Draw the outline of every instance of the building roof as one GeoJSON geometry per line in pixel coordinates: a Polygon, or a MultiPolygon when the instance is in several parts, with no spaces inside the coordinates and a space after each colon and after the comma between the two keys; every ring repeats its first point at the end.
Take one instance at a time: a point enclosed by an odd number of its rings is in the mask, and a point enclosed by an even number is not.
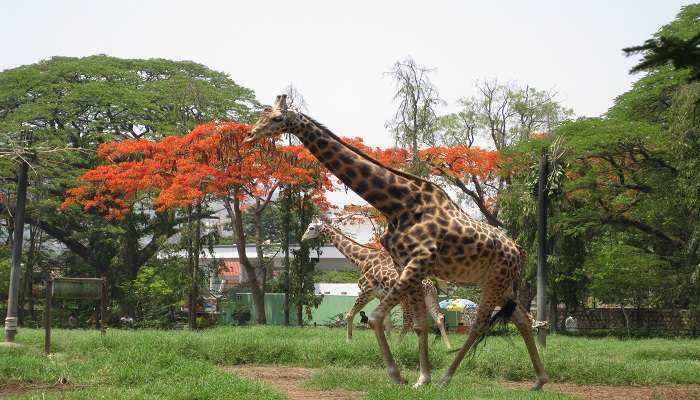
{"type": "Polygon", "coordinates": [[[229,279],[236,279],[240,277],[240,262],[236,261],[224,261],[223,266],[219,270],[218,276],[222,278],[229,279]]]}
{"type": "MultiPolygon", "coordinates": [[[[206,249],[200,259],[238,259],[239,257],[236,246],[230,245],[219,245],[213,247],[213,253],[206,249]]],[[[318,257],[321,259],[346,259],[334,246],[321,246],[319,256],[314,249],[311,252],[311,257],[315,258],[318,257]]],[[[284,253],[275,249],[274,250],[265,252],[265,257],[277,258],[279,259],[284,257],[284,253]]],[[[256,246],[246,246],[246,256],[252,259],[257,259],[256,246]]],[[[290,250],[295,250],[299,249],[299,246],[294,245],[290,246],[290,250]]]]}

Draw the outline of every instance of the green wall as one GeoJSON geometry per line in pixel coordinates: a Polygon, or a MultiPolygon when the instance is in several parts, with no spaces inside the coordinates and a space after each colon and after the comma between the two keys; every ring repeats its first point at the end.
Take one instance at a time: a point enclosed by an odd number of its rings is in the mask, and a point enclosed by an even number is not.
{"type": "MultiPolygon", "coordinates": [[[[318,308],[312,309],[312,319],[303,321],[307,325],[326,325],[330,319],[339,314],[344,314],[350,311],[357,297],[344,295],[324,295],[321,303],[318,308]]],[[[266,293],[265,298],[265,308],[267,323],[271,325],[283,325],[284,317],[283,309],[284,303],[284,293],[266,293]]],[[[251,308],[251,314],[255,316],[255,310],[250,293],[237,293],[232,291],[228,296],[227,300],[222,303],[220,323],[225,324],[236,324],[230,314],[235,303],[248,304],[251,308]]],[[[457,325],[459,314],[455,312],[445,312],[447,322],[450,330],[454,330],[457,325]]],[[[401,306],[397,306],[392,313],[392,319],[394,326],[401,326],[402,322],[401,306]]],[[[369,315],[379,303],[375,298],[362,309],[369,315]]],[[[292,304],[290,315],[290,323],[297,326],[296,312],[292,304]]],[[[355,323],[359,323],[359,312],[355,317],[355,323]]],[[[432,320],[429,316],[429,322],[433,324],[432,320]]]]}

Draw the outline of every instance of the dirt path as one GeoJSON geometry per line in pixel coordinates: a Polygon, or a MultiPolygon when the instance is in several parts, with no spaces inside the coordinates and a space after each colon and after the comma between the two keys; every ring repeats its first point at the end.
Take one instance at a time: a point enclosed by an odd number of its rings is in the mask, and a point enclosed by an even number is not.
{"type": "MultiPolygon", "coordinates": [[[[656,386],[620,386],[598,385],[582,385],[549,383],[544,386],[544,391],[570,395],[582,400],[597,400],[601,399],[612,400],[653,400],[657,399],[680,400],[700,400],[700,385],[692,385],[674,386],[670,385],[656,386]]],[[[227,372],[265,382],[294,400],[357,400],[364,396],[363,392],[337,390],[329,391],[318,391],[301,389],[300,385],[311,377],[317,370],[313,369],[272,366],[253,366],[243,365],[223,368],[227,372]]],[[[531,382],[501,382],[502,385],[511,389],[526,391],[530,388],[531,382]]]]}
{"type": "Polygon", "coordinates": [[[44,393],[76,389],[73,385],[61,383],[51,384],[35,384],[28,382],[9,382],[11,383],[0,384],[0,397],[34,394],[35,395],[41,395],[44,393]]]}
{"type": "Polygon", "coordinates": [[[245,365],[241,366],[224,367],[224,371],[248,378],[259,380],[268,384],[277,390],[287,395],[291,400],[357,400],[364,396],[364,392],[345,391],[341,390],[325,391],[309,390],[300,388],[301,384],[312,376],[316,370],[313,369],[301,368],[268,366],[249,366],[245,365]]]}
{"type": "MultiPolygon", "coordinates": [[[[585,385],[549,383],[544,386],[544,390],[548,392],[555,392],[570,395],[582,400],[604,399],[609,400],[626,400],[630,399],[639,400],[665,399],[670,400],[693,400],[700,399],[700,385],[690,385],[634,386],[585,385]]],[[[504,382],[503,385],[509,388],[519,390],[529,390],[531,383],[527,382],[504,382]]]]}

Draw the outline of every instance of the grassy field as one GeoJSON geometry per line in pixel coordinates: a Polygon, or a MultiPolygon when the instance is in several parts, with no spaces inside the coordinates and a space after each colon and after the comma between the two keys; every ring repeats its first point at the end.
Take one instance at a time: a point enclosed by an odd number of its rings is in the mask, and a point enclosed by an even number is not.
{"type": "MultiPolygon", "coordinates": [[[[489,337],[475,355],[466,358],[452,386],[448,389],[428,388],[417,391],[388,384],[372,332],[357,331],[352,345],[345,344],[343,329],[255,327],[250,328],[220,328],[198,332],[176,331],[132,331],[110,330],[105,337],[94,331],[53,331],[53,349],[57,353],[48,358],[42,354],[43,331],[21,329],[17,339],[23,346],[16,348],[0,348],[0,386],[18,383],[53,383],[63,378],[77,387],[72,391],[47,392],[43,398],[92,399],[194,399],[280,399],[285,397],[267,386],[224,373],[219,366],[239,364],[270,364],[322,368],[305,386],[314,388],[365,390],[369,399],[421,398],[425,399],[504,398],[567,398],[548,393],[532,394],[500,388],[499,381],[532,381],[532,369],[520,337],[489,337]]],[[[591,339],[551,336],[542,357],[551,382],[624,385],[700,384],[700,340],[647,339],[643,340],[591,339]]],[[[392,344],[395,355],[410,380],[415,378],[417,357],[415,337],[409,337],[400,345],[392,344]]],[[[430,351],[436,379],[454,355],[446,353],[439,342],[433,342],[430,351]]],[[[452,336],[453,343],[460,344],[464,336],[452,336]]]]}

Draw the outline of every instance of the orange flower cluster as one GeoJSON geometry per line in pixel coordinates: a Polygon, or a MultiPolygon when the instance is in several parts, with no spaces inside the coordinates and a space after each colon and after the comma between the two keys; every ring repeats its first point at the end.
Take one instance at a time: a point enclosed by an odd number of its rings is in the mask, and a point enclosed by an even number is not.
{"type": "Polygon", "coordinates": [[[85,173],[80,179],[80,185],[68,191],[68,196],[62,204],[63,209],[77,203],[86,209],[96,209],[108,219],[120,218],[130,211],[130,206],[140,194],[152,195],[156,211],[160,212],[175,207],[186,207],[209,195],[217,197],[230,196],[232,192],[243,198],[247,192],[257,196],[265,196],[279,184],[303,184],[312,185],[313,196],[322,207],[327,205],[324,194],[331,186],[327,171],[320,167],[311,154],[301,146],[276,147],[272,140],[263,141],[260,145],[253,145],[243,140],[252,127],[247,124],[227,122],[202,124],[183,137],[169,136],[158,142],[147,140],[131,140],[102,144],[97,153],[105,163],[85,173]]]}
{"type": "Polygon", "coordinates": [[[466,175],[474,175],[478,177],[482,180],[486,180],[492,173],[496,169],[499,158],[499,152],[495,150],[490,150],[472,147],[462,146],[456,146],[452,147],[432,147],[420,151],[419,157],[430,164],[433,168],[431,173],[438,176],[448,174],[454,177],[460,178],[466,175]]]}
{"type": "Polygon", "coordinates": [[[378,161],[383,165],[398,169],[404,168],[410,158],[410,154],[406,149],[398,148],[390,148],[384,149],[377,147],[372,147],[365,145],[362,138],[356,137],[351,138],[345,137],[341,140],[355,147],[369,156],[378,161]]]}

